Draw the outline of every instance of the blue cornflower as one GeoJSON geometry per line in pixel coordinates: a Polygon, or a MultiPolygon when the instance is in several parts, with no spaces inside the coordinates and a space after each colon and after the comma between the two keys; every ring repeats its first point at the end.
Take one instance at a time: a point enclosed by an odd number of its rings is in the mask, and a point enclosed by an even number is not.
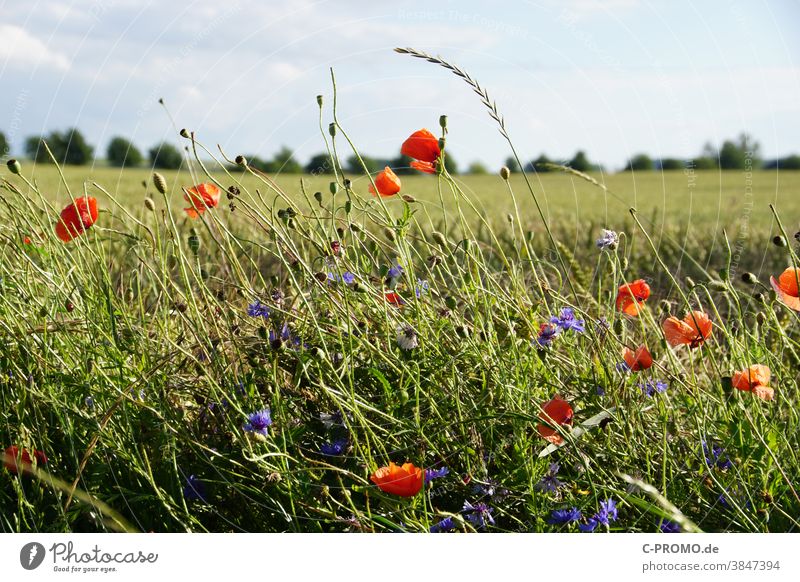
{"type": "Polygon", "coordinates": [[[601,397],[604,396],[605,396],[606,392],[604,387],[599,385],[596,388],[596,394],[601,397]]]}
{"type": "Polygon", "coordinates": [[[443,519],[437,523],[433,525],[429,528],[430,533],[439,533],[453,531],[456,527],[454,521],[452,517],[448,517],[443,519]]]}
{"type": "Polygon", "coordinates": [[[536,341],[540,347],[549,347],[553,340],[559,334],[559,327],[549,323],[546,323],[541,325],[539,333],[536,341]]]}
{"type": "Polygon", "coordinates": [[[708,466],[712,467],[716,465],[720,470],[726,470],[733,467],[733,463],[727,455],[724,455],[724,448],[717,444],[712,444],[710,450],[705,440],[704,439],[702,443],[703,452],[708,466]]]}
{"type": "Polygon", "coordinates": [[[555,493],[562,487],[566,485],[558,479],[557,476],[561,466],[557,463],[552,463],[549,467],[548,471],[537,484],[536,489],[552,493],[555,493]]]}
{"type": "Polygon", "coordinates": [[[257,300],[249,305],[248,304],[247,314],[252,317],[261,317],[265,319],[269,318],[270,314],[270,309],[259,300],[257,300]]]}
{"type": "Polygon", "coordinates": [[[396,264],[388,270],[387,276],[390,278],[399,278],[404,273],[402,266],[398,264],[396,264]]]}
{"type": "Polygon", "coordinates": [[[328,443],[324,443],[320,448],[320,452],[324,455],[329,456],[339,456],[343,454],[347,449],[349,443],[348,439],[338,439],[328,443]]]}
{"type": "Polygon", "coordinates": [[[615,250],[619,243],[619,236],[616,232],[606,229],[602,229],[601,237],[596,240],[596,246],[601,250],[615,250]]]}
{"type": "Polygon", "coordinates": [[[599,523],[596,517],[592,517],[587,520],[587,522],[583,524],[579,524],[578,527],[581,532],[592,532],[598,527],[599,523]]]}
{"type": "Polygon", "coordinates": [[[491,514],[493,510],[491,507],[484,503],[477,503],[473,506],[469,501],[465,501],[462,511],[465,515],[466,519],[472,523],[477,529],[481,529],[485,527],[487,522],[491,525],[496,524],[491,514]]]}
{"type": "Polygon", "coordinates": [[[424,295],[428,293],[429,289],[429,284],[427,280],[418,279],[415,290],[416,297],[419,298],[424,295]]]}
{"type": "Polygon", "coordinates": [[[631,368],[630,367],[626,362],[622,361],[616,364],[616,369],[619,373],[624,374],[631,372],[631,368]]]}
{"type": "Polygon", "coordinates": [[[426,469],[425,472],[424,482],[427,484],[436,479],[444,477],[449,474],[449,469],[445,466],[438,469],[426,469]]]}
{"type": "Polygon", "coordinates": [[[350,285],[354,283],[355,281],[355,275],[351,272],[347,271],[342,274],[342,280],[345,284],[350,285]]]}
{"type": "Polygon", "coordinates": [[[204,483],[195,475],[191,475],[186,479],[186,483],[183,492],[184,498],[188,501],[199,501],[206,502],[206,488],[204,483]]]}
{"type": "Polygon", "coordinates": [[[259,411],[254,412],[248,415],[248,422],[243,425],[243,429],[248,432],[254,432],[266,436],[268,427],[272,424],[270,408],[266,408],[259,411]]]}
{"type": "Polygon", "coordinates": [[[604,525],[608,525],[609,521],[616,521],[618,513],[615,500],[609,498],[600,503],[600,510],[595,514],[594,518],[600,523],[604,525]]]}
{"type": "Polygon", "coordinates": [[[564,331],[572,330],[576,332],[581,332],[585,331],[585,321],[577,319],[572,308],[566,307],[562,309],[557,317],[551,317],[550,323],[556,325],[564,331]]]}
{"type": "Polygon", "coordinates": [[[680,533],[682,528],[676,523],[672,522],[668,520],[664,520],[660,525],[661,532],[666,533],[680,533]]]}
{"type": "Polygon", "coordinates": [[[552,510],[548,523],[554,525],[565,525],[580,520],[582,516],[581,511],[575,507],[567,508],[552,510]]]}
{"type": "Polygon", "coordinates": [[[653,381],[649,380],[644,383],[640,383],[639,386],[643,392],[646,396],[651,397],[656,393],[664,393],[667,389],[667,384],[660,380],[653,381]]]}

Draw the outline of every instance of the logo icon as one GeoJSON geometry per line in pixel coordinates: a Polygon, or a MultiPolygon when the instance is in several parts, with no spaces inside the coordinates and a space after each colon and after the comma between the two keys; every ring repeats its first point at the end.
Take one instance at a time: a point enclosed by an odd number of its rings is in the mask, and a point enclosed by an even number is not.
{"type": "Polygon", "coordinates": [[[27,570],[33,570],[40,566],[44,560],[46,552],[44,546],[37,542],[29,542],[23,546],[20,552],[20,562],[23,568],[27,570]]]}

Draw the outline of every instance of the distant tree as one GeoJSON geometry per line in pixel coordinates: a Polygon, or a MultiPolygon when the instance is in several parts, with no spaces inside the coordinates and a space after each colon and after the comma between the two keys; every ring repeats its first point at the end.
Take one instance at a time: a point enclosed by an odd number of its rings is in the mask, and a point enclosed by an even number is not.
{"type": "Polygon", "coordinates": [[[705,170],[718,169],[719,166],[717,158],[715,158],[703,156],[692,159],[686,166],[697,170],[705,170]]]}
{"type": "Polygon", "coordinates": [[[485,175],[489,173],[487,168],[481,161],[475,161],[470,164],[468,168],[467,173],[473,175],[485,175]]]}
{"type": "Polygon", "coordinates": [[[515,157],[511,156],[506,159],[504,165],[513,173],[517,173],[521,172],[521,168],[515,157]]]}
{"type": "Polygon", "coordinates": [[[453,174],[458,174],[458,167],[456,162],[451,153],[446,153],[444,160],[445,160],[444,165],[448,173],[453,174]]]}
{"type": "Polygon", "coordinates": [[[362,174],[365,166],[370,174],[373,174],[382,171],[387,166],[392,166],[392,160],[389,160],[362,155],[361,159],[364,165],[359,160],[357,156],[353,155],[347,159],[346,165],[346,169],[353,174],[362,174]]]}
{"type": "Polygon", "coordinates": [[[657,161],[656,164],[657,168],[663,171],[682,170],[686,168],[686,161],[674,158],[665,158],[657,161]]]}
{"type": "Polygon", "coordinates": [[[6,157],[10,152],[10,147],[6,137],[4,133],[0,132],[0,158],[6,157]]]}
{"type": "Polygon", "coordinates": [[[322,174],[333,174],[333,163],[330,156],[326,153],[320,153],[311,157],[311,158],[305,167],[305,172],[309,174],[319,175],[322,174]]]}
{"type": "Polygon", "coordinates": [[[299,174],[303,172],[303,167],[294,157],[292,150],[285,146],[283,146],[273,157],[267,165],[268,169],[266,171],[270,173],[276,173],[299,174]]]}
{"type": "Polygon", "coordinates": [[[760,145],[746,134],[743,133],[738,136],[737,141],[727,140],[724,142],[719,152],[719,165],[721,169],[745,169],[748,165],[752,168],[760,166],[760,145]]]}
{"type": "Polygon", "coordinates": [[[173,145],[166,142],[162,142],[149,150],[148,153],[149,162],[152,167],[160,169],[179,169],[183,162],[183,157],[179,149],[173,145]]]}
{"type": "Polygon", "coordinates": [[[139,166],[143,161],[143,157],[140,151],[128,140],[122,137],[116,136],[108,144],[106,156],[108,162],[111,166],[120,167],[126,166],[131,167],[139,166]]]}
{"type": "Polygon", "coordinates": [[[248,166],[260,171],[265,172],[269,171],[269,164],[270,163],[255,155],[245,155],[243,156],[247,161],[248,166]]]}
{"type": "Polygon", "coordinates": [[[566,165],[575,170],[582,172],[587,172],[593,170],[593,165],[589,161],[584,151],[580,150],[575,155],[566,165]]]}
{"type": "Polygon", "coordinates": [[[795,170],[800,170],[800,155],[794,154],[782,158],[769,161],[764,163],[763,167],[764,169],[795,170]]]}
{"type": "Polygon", "coordinates": [[[419,172],[410,167],[410,165],[412,158],[402,155],[392,159],[389,164],[397,175],[405,175],[418,174],[419,172]]]}
{"type": "Polygon", "coordinates": [[[553,162],[542,152],[539,157],[533,160],[526,165],[526,171],[531,172],[540,172],[538,173],[549,172],[553,170],[545,165],[553,162]]]}
{"type": "Polygon", "coordinates": [[[51,159],[41,142],[46,141],[56,161],[62,164],[73,165],[82,165],[91,161],[95,149],[87,143],[83,135],[74,127],[63,132],[53,131],[45,137],[37,136],[32,136],[26,139],[25,148],[27,157],[40,163],[52,163],[51,159]]]}
{"type": "Polygon", "coordinates": [[[646,154],[642,153],[633,156],[628,162],[624,170],[627,171],[649,171],[654,169],[653,160],[646,154]]]}

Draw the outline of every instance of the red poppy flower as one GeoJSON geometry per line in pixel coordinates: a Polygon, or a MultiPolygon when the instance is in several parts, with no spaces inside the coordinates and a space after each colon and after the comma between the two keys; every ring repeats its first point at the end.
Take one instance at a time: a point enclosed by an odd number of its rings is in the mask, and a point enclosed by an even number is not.
{"type": "MultiPolygon", "coordinates": [[[[5,448],[4,453],[3,464],[12,474],[18,474],[21,465],[23,472],[31,470],[32,462],[31,456],[27,449],[20,450],[16,445],[5,448]]],[[[38,465],[45,465],[47,462],[47,458],[43,451],[34,450],[34,456],[38,465]]]]}
{"type": "Polygon", "coordinates": [[[774,390],[769,385],[771,374],[769,367],[758,364],[734,373],[731,380],[733,387],[739,390],[751,392],[761,399],[769,401],[774,398],[774,390]]]}
{"type": "Polygon", "coordinates": [[[391,461],[389,465],[380,468],[371,475],[370,479],[374,483],[384,492],[403,497],[412,497],[419,493],[424,483],[424,470],[416,467],[411,463],[405,463],[401,466],[396,465],[391,461]]]}
{"type": "Polygon", "coordinates": [[[554,444],[562,444],[563,438],[553,426],[571,426],[573,419],[573,411],[569,403],[557,396],[543,405],[539,417],[543,422],[537,425],[538,432],[541,437],[554,444]]]}
{"type": "Polygon", "coordinates": [[[623,352],[623,359],[631,371],[638,371],[645,370],[651,367],[653,363],[653,359],[651,354],[646,346],[642,345],[634,351],[627,347],[624,347],[623,352]]]}
{"type": "Polygon", "coordinates": [[[196,218],[206,210],[217,206],[220,200],[221,193],[219,189],[216,185],[209,183],[202,183],[187,190],[184,194],[184,199],[193,206],[184,209],[187,214],[190,218],[196,218]]]}
{"type": "Polygon", "coordinates": [[[384,295],[386,301],[390,304],[399,307],[405,306],[405,302],[395,291],[386,291],[384,295]]]}
{"type": "Polygon", "coordinates": [[[630,283],[626,283],[619,287],[616,303],[616,309],[630,316],[638,316],[643,306],[643,302],[649,298],[650,294],[650,287],[643,279],[639,279],[630,283]]]}
{"type": "Polygon", "coordinates": [[[60,214],[60,219],[55,228],[56,235],[64,242],[68,242],[83,233],[95,223],[98,217],[97,199],[87,196],[77,199],[62,210],[60,214]]]}
{"type": "Polygon", "coordinates": [[[672,347],[687,344],[693,349],[698,347],[703,344],[705,340],[709,338],[712,332],[713,325],[707,314],[701,311],[693,311],[686,315],[683,320],[679,320],[675,317],[671,316],[663,322],[662,327],[667,341],[672,347]]]}
{"type": "MultiPolygon", "coordinates": [[[[398,193],[401,188],[401,181],[393,171],[387,165],[384,170],[375,176],[374,180],[377,191],[381,197],[390,197],[398,193]]],[[[374,195],[376,194],[375,188],[371,183],[368,190],[374,195]]]]}
{"type": "Polygon", "coordinates": [[[23,240],[23,244],[28,245],[32,245],[33,243],[32,239],[28,236],[25,236],[23,240]]]}
{"type": "Polygon", "coordinates": [[[409,166],[426,173],[436,173],[436,165],[441,155],[441,150],[439,146],[439,141],[431,132],[426,129],[422,129],[415,132],[407,139],[403,143],[401,147],[401,154],[410,157],[414,159],[409,166]]]}
{"type": "Polygon", "coordinates": [[[800,269],[789,267],[782,272],[777,281],[772,275],[770,278],[770,282],[780,301],[790,308],[796,311],[800,311],[800,293],[798,290],[798,277],[800,277],[800,269]]]}

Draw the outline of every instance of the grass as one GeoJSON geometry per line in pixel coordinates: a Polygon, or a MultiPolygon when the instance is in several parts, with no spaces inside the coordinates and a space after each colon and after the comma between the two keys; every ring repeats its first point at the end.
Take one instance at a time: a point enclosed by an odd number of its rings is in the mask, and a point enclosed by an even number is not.
{"type": "MultiPolygon", "coordinates": [[[[0,471],[0,524],[3,531],[426,531],[443,520],[456,531],[574,531],[578,525],[549,524],[552,510],[576,506],[585,526],[608,498],[617,501],[619,516],[596,530],[657,532],[666,518],[686,531],[798,531],[798,315],[774,299],[766,279],[797,260],[792,232],[799,209],[790,197],[797,175],[754,173],[751,209],[741,174],[638,174],[605,177],[612,195],[576,175],[541,175],[532,178],[555,241],[549,239],[519,176],[507,184],[498,177],[405,177],[403,192],[416,200],[371,198],[362,176],[314,178],[231,173],[209,164],[207,176],[195,160],[196,179],[169,174],[166,194],[157,193],[143,171],[67,169],[65,177],[74,197],[85,191],[99,199],[101,215],[93,228],[66,245],[52,235],[58,212],[69,199],[49,167],[23,168],[22,176],[6,176],[0,191],[0,443],[44,451],[49,460],[26,472],[0,471]],[[382,492],[369,476],[390,461],[449,471],[409,499],[382,492]],[[698,348],[667,346],[660,324],[670,313],[681,317],[690,309],[704,310],[713,320],[713,334],[698,348]],[[179,187],[213,179],[240,192],[195,220],[186,219],[179,187]],[[573,427],[558,428],[566,444],[555,448],[540,436],[542,406],[558,394],[574,411],[573,427]],[[770,366],[775,399],[768,402],[731,387],[731,373],[756,363],[770,366]],[[620,284],[646,278],[653,290],[640,317],[623,316],[614,306],[620,284]],[[541,346],[541,326],[569,306],[586,329],[566,329],[541,346]],[[622,349],[644,344],[653,352],[655,365],[637,373],[621,370],[622,349]],[[618,249],[600,251],[593,245],[602,226],[623,232],[618,249]],[[244,429],[250,415],[268,407],[272,422],[263,435],[244,429]],[[784,217],[789,241],[779,248],[769,241],[779,230],[768,203],[784,217]],[[664,381],[667,390],[648,396],[643,388],[664,381]],[[745,285],[737,277],[750,269],[759,281],[745,285]],[[340,444],[341,455],[322,454],[321,447],[340,444]],[[386,300],[388,291],[403,297],[402,308],[386,300]],[[719,227],[729,228],[729,251],[719,227]]],[[[346,148],[341,126],[335,147],[346,148]]]]}

